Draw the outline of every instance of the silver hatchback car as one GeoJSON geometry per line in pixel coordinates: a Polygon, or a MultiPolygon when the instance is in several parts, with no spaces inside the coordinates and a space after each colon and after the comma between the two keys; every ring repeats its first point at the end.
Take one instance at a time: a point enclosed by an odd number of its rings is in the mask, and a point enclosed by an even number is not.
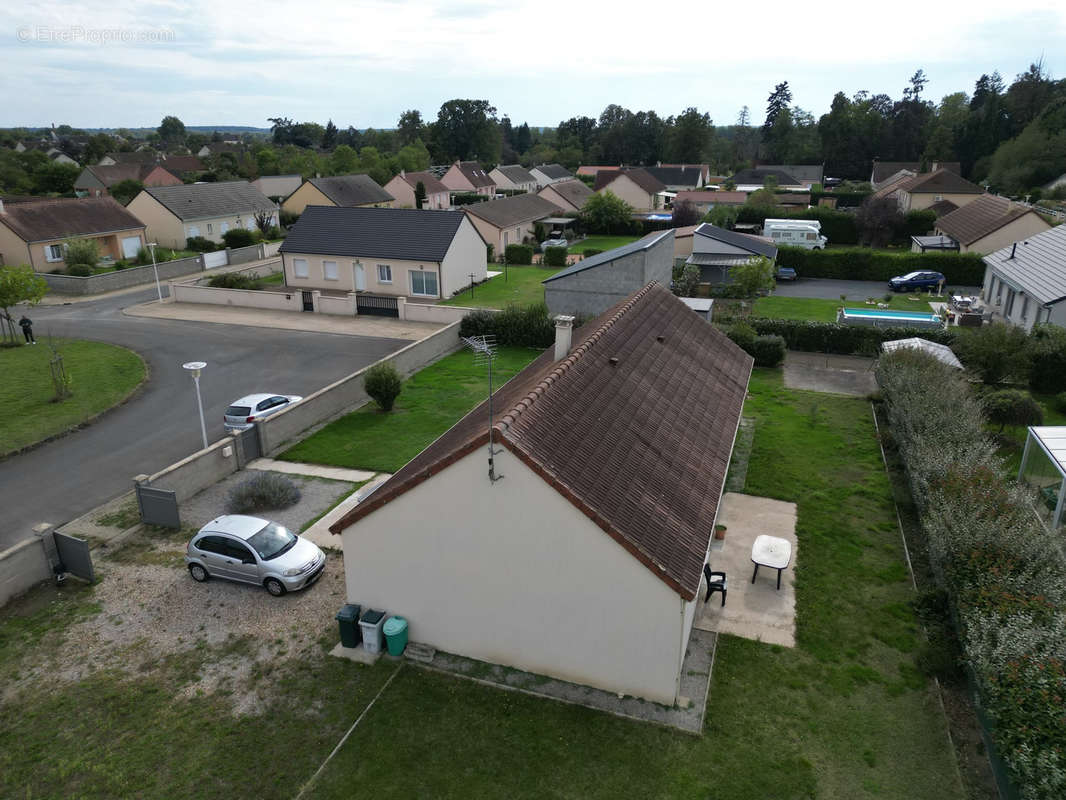
{"type": "Polygon", "coordinates": [[[296,396],[278,395],[266,393],[258,393],[245,396],[237,400],[227,408],[224,414],[224,428],[228,431],[239,431],[246,430],[252,427],[254,422],[278,412],[303,399],[302,396],[296,396]]]}
{"type": "Polygon", "coordinates": [[[188,544],[185,561],[192,577],[200,583],[215,577],[264,586],[271,595],[277,596],[309,586],[320,577],[325,566],[325,555],[314,543],[288,531],[285,527],[261,518],[242,515],[226,515],[216,518],[202,528],[188,544]]]}

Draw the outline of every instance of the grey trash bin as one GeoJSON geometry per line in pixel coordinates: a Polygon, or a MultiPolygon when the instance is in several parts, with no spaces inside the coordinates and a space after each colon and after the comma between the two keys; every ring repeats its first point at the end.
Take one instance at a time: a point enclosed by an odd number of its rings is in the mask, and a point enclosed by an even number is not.
{"type": "Polygon", "coordinates": [[[380,653],[382,648],[382,631],[385,621],[385,612],[369,609],[363,615],[359,622],[364,648],[369,653],[380,653]]]}
{"type": "Polygon", "coordinates": [[[361,607],[357,604],[347,604],[340,609],[336,616],[338,622],[340,639],[343,646],[347,648],[356,648],[360,641],[360,631],[358,624],[361,607]]]}

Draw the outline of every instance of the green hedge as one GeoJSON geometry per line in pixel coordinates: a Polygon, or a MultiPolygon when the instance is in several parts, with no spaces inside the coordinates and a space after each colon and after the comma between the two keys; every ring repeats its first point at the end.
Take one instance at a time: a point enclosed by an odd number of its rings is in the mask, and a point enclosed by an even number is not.
{"type": "Polygon", "coordinates": [[[533,250],[532,246],[517,244],[511,244],[506,246],[505,251],[505,263],[512,265],[532,265],[533,250]]]}
{"type": "Polygon", "coordinates": [[[566,266],[567,258],[567,247],[549,247],[545,249],[543,256],[543,263],[545,266],[558,267],[566,266]]]}
{"type": "Polygon", "coordinates": [[[774,335],[781,336],[789,350],[850,355],[854,354],[874,356],[878,353],[881,342],[918,336],[934,342],[950,345],[954,340],[954,333],[948,330],[904,328],[886,328],[786,319],[751,318],[746,321],[759,335],[774,335]]]}
{"type": "Polygon", "coordinates": [[[824,250],[809,250],[795,247],[783,246],[778,249],[777,266],[793,267],[802,278],[829,278],[853,280],[886,281],[893,277],[920,270],[938,271],[945,275],[948,285],[980,286],[983,282],[985,267],[980,254],[891,252],[859,247],[824,250]]]}
{"type": "Polygon", "coordinates": [[[766,218],[785,218],[818,220],[821,224],[821,232],[832,245],[858,245],[858,232],[854,214],[822,207],[818,207],[796,211],[787,211],[781,208],[770,208],[745,205],[738,210],[737,222],[762,225],[766,218]]]}
{"type": "Polygon", "coordinates": [[[551,346],[555,340],[555,327],[544,302],[525,306],[510,305],[502,311],[478,310],[465,315],[460,323],[459,336],[464,337],[487,335],[494,336],[497,344],[503,346],[532,347],[542,349],[551,346]]]}
{"type": "Polygon", "coordinates": [[[471,192],[469,193],[457,193],[452,196],[452,205],[456,206],[474,204],[487,201],[489,198],[483,195],[471,192]]]}

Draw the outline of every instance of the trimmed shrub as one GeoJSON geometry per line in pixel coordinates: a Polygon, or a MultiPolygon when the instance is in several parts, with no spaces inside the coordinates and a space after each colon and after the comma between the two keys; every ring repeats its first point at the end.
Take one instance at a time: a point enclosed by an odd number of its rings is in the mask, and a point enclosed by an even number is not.
{"type": "Polygon", "coordinates": [[[979,328],[964,330],[957,338],[953,348],[962,363],[981,378],[985,384],[995,384],[1007,378],[1024,378],[1028,373],[1028,337],[1023,329],[1010,325],[996,324],[979,328]]]}
{"type": "Polygon", "coordinates": [[[114,269],[117,271],[123,270],[128,268],[132,265],[126,260],[121,260],[114,262],[114,269]]]}
{"type": "Polygon", "coordinates": [[[926,235],[934,229],[937,217],[936,212],[926,209],[908,211],[904,217],[904,226],[901,243],[906,244],[910,242],[910,237],[926,235]]]}
{"type": "Polygon", "coordinates": [[[510,265],[532,265],[533,247],[519,244],[511,244],[506,246],[505,251],[505,262],[510,265]]]}
{"type": "MultiPolygon", "coordinates": [[[[83,265],[88,268],[90,274],[99,262],[99,254],[97,242],[91,239],[68,239],[64,245],[64,260],[69,268],[83,265]]],[[[70,274],[80,274],[71,271],[70,274]]]]}
{"type": "Polygon", "coordinates": [[[993,424],[999,424],[1001,432],[1008,425],[1012,427],[1035,425],[1041,425],[1043,421],[1043,411],[1041,407],[1027,392],[1011,389],[1006,389],[990,393],[984,398],[985,410],[989,422],[993,424]]]}
{"type": "Polygon", "coordinates": [[[287,508],[297,503],[301,496],[300,490],[291,479],[281,474],[272,472],[261,472],[229,490],[226,506],[229,513],[238,514],[254,513],[261,511],[287,508]]]}
{"type": "Polygon", "coordinates": [[[754,348],[757,335],[756,331],[752,326],[745,323],[737,323],[727,327],[724,331],[729,339],[750,354],[754,348]]]}
{"type": "Polygon", "coordinates": [[[259,278],[257,273],[248,274],[236,272],[229,272],[216,275],[211,277],[208,281],[208,285],[213,288],[253,290],[258,290],[263,287],[263,283],[259,278]]]}
{"type": "Polygon", "coordinates": [[[369,368],[364,375],[364,386],[367,393],[385,413],[392,410],[395,400],[402,391],[402,379],[399,373],[390,362],[376,364],[369,368]]]}
{"type": "Polygon", "coordinates": [[[563,247],[549,247],[544,251],[543,260],[544,266],[559,267],[566,266],[567,258],[567,248],[563,247]]]}
{"type": "Polygon", "coordinates": [[[751,318],[747,321],[759,335],[778,335],[784,338],[788,350],[842,354],[876,355],[882,342],[917,336],[939,343],[951,345],[955,338],[954,332],[940,329],[922,330],[911,328],[882,328],[870,326],[855,326],[831,323],[785,319],[751,318]]]}
{"type": "Polygon", "coordinates": [[[828,278],[854,280],[887,281],[892,277],[920,270],[936,271],[944,274],[948,284],[978,286],[983,283],[985,266],[979,254],[888,252],[867,248],[837,248],[826,250],[810,250],[782,245],[778,251],[777,266],[794,268],[803,278],[828,278]]]}
{"type": "Polygon", "coordinates": [[[473,204],[484,202],[488,199],[483,195],[472,193],[458,193],[452,196],[452,205],[457,206],[473,204]]]}
{"type": "Polygon", "coordinates": [[[222,236],[226,246],[230,248],[237,248],[249,246],[256,243],[259,237],[258,232],[242,228],[234,228],[225,232],[222,236]]]}
{"type": "Polygon", "coordinates": [[[92,267],[86,264],[78,263],[67,266],[66,273],[73,276],[86,277],[92,275],[94,271],[92,267]]]}
{"type": "Polygon", "coordinates": [[[201,236],[186,238],[186,249],[197,252],[213,252],[220,249],[220,245],[201,236]]]}
{"type": "MultiPolygon", "coordinates": [[[[1042,324],[1034,327],[1029,337],[1027,350],[1029,363],[1029,386],[1033,391],[1050,394],[1066,391],[1066,329],[1048,324],[1042,324]]],[[[1061,411],[1066,412],[1065,407],[1061,411]]]]}
{"type": "Polygon", "coordinates": [[[495,253],[494,246],[491,242],[486,245],[487,249],[487,261],[491,263],[495,261],[495,253]]]}
{"type": "Polygon", "coordinates": [[[583,251],[583,257],[586,258],[605,252],[603,249],[593,248],[588,248],[583,251]]]}
{"type": "Polygon", "coordinates": [[[758,335],[753,342],[752,349],[747,351],[754,359],[755,366],[762,367],[776,367],[784,361],[786,350],[785,342],[781,335],[758,335]]]}
{"type": "Polygon", "coordinates": [[[495,336],[497,344],[504,346],[529,347],[543,349],[552,345],[555,340],[555,327],[544,302],[525,306],[510,304],[505,310],[498,312],[479,310],[467,314],[460,323],[459,336],[469,336],[490,335],[495,336]]]}

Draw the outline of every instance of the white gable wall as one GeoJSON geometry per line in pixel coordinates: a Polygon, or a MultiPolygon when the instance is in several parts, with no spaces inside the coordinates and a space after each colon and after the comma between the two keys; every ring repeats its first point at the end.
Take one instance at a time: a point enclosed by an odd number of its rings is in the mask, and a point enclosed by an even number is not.
{"type": "Polygon", "coordinates": [[[348,600],[407,618],[411,639],[449,652],[669,704],[675,703],[684,645],[682,638],[686,608],[682,598],[517,458],[498,444],[497,471],[506,477],[490,486],[484,447],[476,450],[348,528],[342,535],[348,600]]]}
{"type": "Polygon", "coordinates": [[[469,217],[464,215],[464,219],[458,227],[441,265],[441,297],[448,298],[471,283],[470,273],[475,273],[474,282],[480,282],[487,279],[487,247],[469,217]]]}

